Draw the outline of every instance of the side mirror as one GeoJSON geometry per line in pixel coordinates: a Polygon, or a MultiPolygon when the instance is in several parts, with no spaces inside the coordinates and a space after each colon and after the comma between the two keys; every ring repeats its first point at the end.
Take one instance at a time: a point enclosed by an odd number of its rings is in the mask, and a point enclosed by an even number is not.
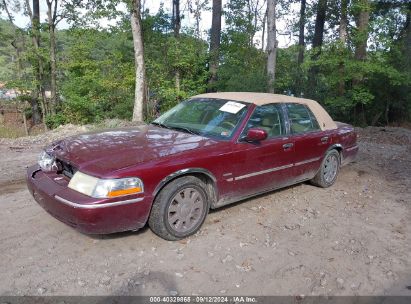
{"type": "Polygon", "coordinates": [[[268,135],[266,131],[262,129],[258,128],[252,128],[250,129],[249,129],[245,138],[246,141],[253,142],[258,142],[266,139],[268,135]]]}

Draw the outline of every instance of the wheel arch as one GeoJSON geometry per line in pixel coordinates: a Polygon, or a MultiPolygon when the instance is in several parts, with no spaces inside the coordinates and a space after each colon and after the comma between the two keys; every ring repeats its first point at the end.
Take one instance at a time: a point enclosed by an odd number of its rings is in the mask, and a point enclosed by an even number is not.
{"type": "Polygon", "coordinates": [[[336,150],[339,153],[340,157],[340,166],[342,162],[343,155],[342,153],[343,149],[342,145],[338,143],[337,143],[335,144],[334,144],[329,147],[324,155],[325,156],[328,152],[332,150],[336,150]]]}
{"type": "Polygon", "coordinates": [[[207,186],[206,190],[210,197],[211,201],[209,206],[213,206],[217,200],[218,195],[217,182],[216,178],[211,172],[206,169],[200,168],[185,168],[187,169],[182,169],[170,174],[161,180],[159,184],[156,187],[153,194],[153,202],[157,196],[164,187],[171,182],[179,178],[186,176],[194,176],[202,180],[207,186]]]}
{"type": "Polygon", "coordinates": [[[316,176],[321,169],[322,163],[324,159],[328,152],[332,150],[336,150],[339,154],[340,158],[340,167],[342,163],[342,156],[343,158],[342,151],[343,149],[341,144],[336,143],[336,144],[331,145],[325,152],[323,156],[321,158],[321,162],[319,167],[315,174],[316,176]]]}

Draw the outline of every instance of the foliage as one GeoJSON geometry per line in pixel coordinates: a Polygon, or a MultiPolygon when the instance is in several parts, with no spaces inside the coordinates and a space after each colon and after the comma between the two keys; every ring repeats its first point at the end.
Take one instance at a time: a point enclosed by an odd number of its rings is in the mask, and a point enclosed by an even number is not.
{"type": "MultiPolygon", "coordinates": [[[[306,47],[303,65],[297,65],[298,45],[277,49],[277,58],[275,92],[314,98],[324,105],[335,119],[356,123],[360,123],[359,112],[365,117],[365,124],[386,124],[411,120],[411,86],[410,45],[410,5],[374,3],[371,7],[368,33],[358,33],[355,22],[355,15],[361,8],[358,1],[349,1],[348,17],[349,25],[347,42],[343,45],[339,40],[340,0],[331,0],[327,9],[325,39],[319,56],[314,61],[310,47],[306,47]],[[355,57],[355,47],[363,35],[368,35],[367,59],[359,61],[355,57]],[[314,67],[317,73],[314,79],[310,73],[314,67]]],[[[130,119],[132,115],[135,80],[134,54],[129,15],[115,9],[121,1],[64,1],[72,28],[57,31],[58,87],[61,100],[56,113],[47,117],[47,126],[53,127],[66,123],[89,123],[102,121],[106,118],[130,119]],[[100,17],[117,18],[116,24],[104,29],[97,26],[100,17]],[[76,15],[80,8],[89,10],[82,20],[76,15]]],[[[172,19],[161,4],[158,13],[152,14],[147,10],[142,13],[146,69],[149,101],[146,107],[146,119],[150,120],[184,99],[207,90],[209,53],[207,41],[199,39],[194,28],[184,27],[178,37],[173,36],[172,19]],[[180,86],[176,86],[176,71],[180,72],[180,86]]],[[[228,0],[224,8],[225,26],[221,36],[220,63],[216,88],[220,91],[248,91],[267,92],[266,68],[267,54],[257,43],[256,31],[261,30],[261,21],[265,8],[261,5],[259,13],[251,9],[258,1],[228,0]]],[[[30,99],[29,93],[36,89],[37,84],[33,76],[38,56],[42,59],[45,74],[42,85],[49,91],[50,75],[49,44],[46,24],[41,25],[41,49],[36,53],[31,46],[32,33],[30,28],[16,30],[8,21],[0,20],[0,82],[6,82],[8,87],[16,87],[26,92],[25,99],[30,99]],[[19,46],[21,63],[16,61],[16,51],[11,42],[19,46]]],[[[315,1],[307,3],[306,46],[312,41],[316,5],[315,1]]],[[[278,18],[284,18],[291,10],[291,2],[280,0],[278,4],[278,18]]],[[[298,12],[291,22],[292,35],[298,32],[298,12]]]]}
{"type": "Polygon", "coordinates": [[[148,79],[150,95],[155,101],[161,111],[165,111],[187,97],[193,95],[205,92],[208,75],[207,66],[206,66],[208,58],[206,42],[200,40],[184,32],[177,38],[171,34],[171,19],[161,8],[159,13],[154,16],[146,16],[143,25],[145,49],[146,70],[148,79]],[[180,70],[181,82],[179,91],[175,86],[175,81],[174,77],[176,69],[180,70]]]}
{"type": "Polygon", "coordinates": [[[247,1],[228,1],[225,14],[226,22],[226,29],[222,32],[221,47],[221,64],[218,74],[218,82],[216,86],[219,91],[246,91],[265,92],[267,89],[266,83],[267,83],[265,68],[266,62],[266,54],[262,51],[256,48],[252,43],[253,27],[252,20],[246,12],[246,5],[247,1]]]}
{"type": "Polygon", "coordinates": [[[2,29],[0,32],[0,79],[11,79],[12,77],[14,67],[13,56],[9,56],[13,53],[13,48],[9,41],[11,41],[13,37],[14,33],[14,29],[9,23],[5,21],[0,19],[0,28],[2,29]]]}
{"type": "MultiPolygon", "coordinates": [[[[73,29],[66,31],[64,35],[62,59],[60,63],[62,72],[61,93],[63,100],[60,113],[48,119],[50,126],[57,124],[70,122],[77,123],[87,123],[99,121],[104,118],[115,118],[130,119],[132,114],[134,91],[134,62],[132,37],[128,20],[124,18],[116,27],[109,30],[99,30],[87,28],[73,29]]],[[[155,16],[147,16],[144,20],[144,34],[146,59],[146,68],[148,79],[148,91],[154,110],[148,112],[147,118],[152,119],[160,109],[164,111],[189,96],[204,92],[208,75],[206,68],[207,54],[207,44],[183,33],[178,40],[168,33],[169,17],[161,11],[155,16]],[[173,72],[177,67],[181,73],[181,89],[177,91],[174,85],[173,72]]]]}
{"type": "Polygon", "coordinates": [[[67,122],[82,123],[96,122],[104,118],[110,118],[117,117],[125,119],[130,119],[132,111],[133,89],[134,80],[133,75],[134,69],[132,51],[132,43],[127,32],[121,31],[114,32],[85,29],[75,29],[67,32],[63,59],[60,63],[63,71],[64,80],[61,85],[61,90],[63,101],[61,110],[66,118],[67,122]]]}

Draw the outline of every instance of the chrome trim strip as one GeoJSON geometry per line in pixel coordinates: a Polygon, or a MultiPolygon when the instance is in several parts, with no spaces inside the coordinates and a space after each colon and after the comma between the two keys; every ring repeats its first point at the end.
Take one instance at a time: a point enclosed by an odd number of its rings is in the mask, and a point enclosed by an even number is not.
{"type": "Polygon", "coordinates": [[[234,178],[230,178],[225,181],[231,182],[235,179],[234,178]]]}
{"type": "MultiPolygon", "coordinates": [[[[294,166],[298,166],[313,162],[317,161],[321,159],[321,157],[315,157],[317,158],[313,158],[303,161],[294,164],[290,164],[273,168],[260,171],[254,172],[244,175],[236,177],[235,176],[235,180],[239,180],[255,176],[268,173],[277,171],[289,168],[294,166]]],[[[227,181],[232,181],[232,179],[227,179],[227,181]]]]}
{"type": "Polygon", "coordinates": [[[346,149],[347,153],[348,152],[358,148],[358,145],[356,145],[354,146],[346,149]]]}
{"type": "Polygon", "coordinates": [[[314,158],[299,162],[295,163],[294,166],[297,166],[313,162],[317,161],[321,159],[321,157],[316,157],[318,158],[314,158]]]}
{"type": "Polygon", "coordinates": [[[94,209],[110,207],[134,203],[142,201],[145,198],[139,198],[126,200],[99,204],[89,205],[85,205],[72,202],[57,195],[55,195],[55,198],[64,204],[75,208],[88,209],[94,209]]]}
{"type": "Polygon", "coordinates": [[[236,177],[235,176],[235,180],[239,180],[255,176],[263,174],[272,172],[277,171],[284,169],[289,168],[293,166],[293,164],[288,164],[290,165],[286,165],[269,169],[261,171],[259,171],[255,172],[240,176],[236,177]]]}

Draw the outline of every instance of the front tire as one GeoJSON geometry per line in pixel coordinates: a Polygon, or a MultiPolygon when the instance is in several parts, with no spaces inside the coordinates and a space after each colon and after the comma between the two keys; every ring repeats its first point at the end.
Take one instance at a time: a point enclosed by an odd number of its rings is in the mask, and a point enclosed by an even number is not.
{"type": "Polygon", "coordinates": [[[315,177],[310,182],[315,185],[320,187],[325,188],[329,187],[335,183],[340,167],[340,155],[338,151],[333,149],[326,153],[319,170],[315,177]]]}
{"type": "Polygon", "coordinates": [[[207,192],[205,183],[198,178],[193,176],[185,176],[172,181],[163,188],[157,196],[153,204],[148,223],[152,231],[159,236],[167,240],[178,240],[189,236],[197,232],[203,223],[209,211],[209,197],[207,192]]]}

